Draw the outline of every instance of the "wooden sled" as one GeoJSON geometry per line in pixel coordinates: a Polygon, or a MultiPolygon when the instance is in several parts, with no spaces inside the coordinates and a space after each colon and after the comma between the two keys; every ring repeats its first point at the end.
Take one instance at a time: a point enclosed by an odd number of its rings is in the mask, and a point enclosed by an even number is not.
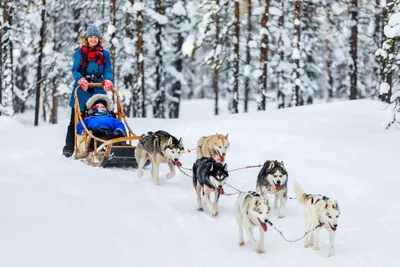
{"type": "MultiPolygon", "coordinates": [[[[75,114],[75,124],[74,147],[75,152],[74,155],[75,159],[82,159],[87,164],[93,166],[100,166],[106,168],[137,168],[138,166],[135,156],[135,151],[136,145],[131,143],[140,141],[140,136],[135,135],[128,124],[124,114],[119,94],[114,87],[112,91],[116,97],[117,109],[114,113],[119,120],[125,124],[127,131],[126,136],[108,140],[99,138],[93,134],[97,131],[95,129],[89,130],[85,125],[80,107],[77,92],[81,88],[79,84],[74,92],[75,114]],[[82,123],[84,130],[83,136],[85,145],[85,151],[79,150],[78,137],[76,127],[79,121],[82,123]]],[[[89,83],[89,87],[102,87],[102,83],[89,83]]],[[[150,161],[145,164],[148,165],[150,161]]]]}

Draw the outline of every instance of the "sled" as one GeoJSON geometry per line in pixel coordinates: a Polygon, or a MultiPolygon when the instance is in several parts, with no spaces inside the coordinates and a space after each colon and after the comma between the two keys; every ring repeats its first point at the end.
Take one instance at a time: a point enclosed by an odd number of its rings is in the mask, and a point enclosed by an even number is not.
{"type": "MultiPolygon", "coordinates": [[[[83,113],[80,108],[77,92],[81,88],[79,84],[76,88],[74,95],[75,115],[74,154],[75,159],[82,159],[86,164],[97,167],[98,166],[106,168],[137,168],[138,166],[135,156],[135,150],[137,142],[139,141],[141,137],[134,134],[126,120],[119,94],[114,87],[112,91],[116,98],[117,110],[114,114],[120,121],[124,123],[127,131],[125,136],[123,137],[111,139],[103,139],[96,136],[96,129],[89,130],[86,126],[83,119],[83,113]],[[83,134],[84,138],[85,146],[90,151],[80,151],[78,144],[77,137],[78,136],[76,128],[79,121],[82,123],[84,130],[83,134]],[[78,155],[89,154],[83,158],[78,155]]],[[[89,87],[102,87],[102,83],[89,83],[89,87]]],[[[149,160],[145,165],[146,166],[150,164],[149,160]]]]}

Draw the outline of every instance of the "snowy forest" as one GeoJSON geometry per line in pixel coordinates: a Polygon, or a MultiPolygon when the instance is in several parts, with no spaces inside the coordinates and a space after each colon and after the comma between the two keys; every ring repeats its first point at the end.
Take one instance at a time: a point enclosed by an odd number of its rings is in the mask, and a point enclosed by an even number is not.
{"type": "Polygon", "coordinates": [[[380,99],[395,109],[399,102],[400,95],[396,94],[398,81],[400,21],[400,1],[364,0],[132,0],[0,0],[0,56],[0,115],[9,116],[35,109],[35,126],[39,120],[56,124],[58,107],[67,107],[74,81],[71,72],[74,51],[80,47],[78,40],[90,23],[100,27],[105,41],[104,46],[111,54],[115,87],[121,95],[125,114],[130,117],[179,118],[179,109],[182,99],[213,99],[215,116],[224,108],[231,113],[249,112],[252,107],[261,111],[273,102],[276,108],[283,108],[335,101],[359,99],[380,99]]]}

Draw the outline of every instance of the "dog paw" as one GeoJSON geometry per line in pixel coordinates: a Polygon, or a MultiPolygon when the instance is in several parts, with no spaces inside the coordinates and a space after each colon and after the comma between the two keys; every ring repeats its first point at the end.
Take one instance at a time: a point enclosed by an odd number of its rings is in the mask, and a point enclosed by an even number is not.
{"type": "Polygon", "coordinates": [[[167,174],[166,175],[166,179],[170,179],[174,177],[176,175],[173,173],[169,173],[167,174]]]}
{"type": "Polygon", "coordinates": [[[280,219],[284,218],[284,215],[280,215],[279,214],[278,219],[280,219]]]}
{"type": "Polygon", "coordinates": [[[319,249],[317,246],[313,246],[313,250],[316,251],[320,250],[319,249]]]}
{"type": "Polygon", "coordinates": [[[201,211],[203,211],[203,209],[204,208],[200,207],[196,210],[201,211]]]}
{"type": "Polygon", "coordinates": [[[258,248],[257,251],[258,254],[262,254],[265,253],[264,249],[258,248]]]}
{"type": "Polygon", "coordinates": [[[329,251],[328,257],[329,255],[329,257],[334,256],[335,252],[334,254],[334,251],[329,251]]]}
{"type": "Polygon", "coordinates": [[[308,242],[304,244],[304,247],[307,248],[313,245],[311,244],[313,243],[308,242]]]}
{"type": "Polygon", "coordinates": [[[212,216],[215,217],[218,215],[218,212],[212,212],[212,216]]]}
{"type": "Polygon", "coordinates": [[[238,244],[240,246],[244,246],[245,244],[246,243],[242,240],[240,240],[238,244]]]}

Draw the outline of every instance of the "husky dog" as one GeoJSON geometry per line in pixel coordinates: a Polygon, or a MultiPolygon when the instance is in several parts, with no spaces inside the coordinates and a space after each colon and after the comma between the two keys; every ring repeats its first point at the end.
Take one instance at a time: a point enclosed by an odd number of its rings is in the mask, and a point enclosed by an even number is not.
{"type": "Polygon", "coordinates": [[[252,235],[254,227],[260,227],[260,242],[258,243],[257,250],[258,253],[264,253],[264,234],[267,230],[268,215],[270,210],[268,199],[264,198],[255,192],[250,191],[248,192],[241,192],[236,201],[235,210],[236,214],[236,218],[239,228],[239,245],[242,246],[245,244],[243,237],[243,227],[253,244],[257,244],[257,242],[252,235]]]}
{"type": "Polygon", "coordinates": [[[139,178],[143,176],[143,168],[147,160],[150,160],[152,165],[152,171],[151,169],[152,176],[156,185],[160,185],[159,176],[159,167],[160,163],[166,163],[169,165],[170,173],[167,174],[166,178],[171,179],[175,174],[175,164],[179,167],[181,166],[179,159],[184,151],[183,143],[182,142],[182,138],[178,139],[168,133],[164,131],[157,131],[155,132],[148,132],[147,135],[142,135],[140,140],[135,150],[135,156],[138,163],[138,174],[139,178]]]}
{"type": "MultiPolygon", "coordinates": [[[[338,223],[338,219],[340,215],[340,211],[338,203],[336,200],[334,201],[325,196],[314,194],[306,194],[297,182],[295,182],[295,191],[296,197],[300,203],[306,206],[306,225],[305,232],[310,231],[313,227],[321,226],[328,230],[330,235],[330,243],[329,256],[334,256],[334,245],[335,233],[337,229],[338,223]]],[[[305,238],[305,247],[313,246],[313,250],[318,250],[318,236],[320,228],[319,227],[312,231],[309,239],[308,234],[305,238]]]]}
{"type": "Polygon", "coordinates": [[[267,198],[267,193],[275,195],[274,209],[278,209],[278,201],[280,201],[280,205],[278,218],[284,218],[284,210],[287,199],[287,188],[288,174],[286,170],[283,162],[273,161],[268,160],[264,164],[258,175],[256,187],[256,191],[261,194],[265,198],[267,198]]]}
{"type": "Polygon", "coordinates": [[[215,135],[208,136],[204,136],[199,139],[197,145],[197,158],[199,159],[202,157],[211,157],[220,163],[224,163],[227,150],[229,149],[230,144],[228,138],[229,134],[225,135],[220,134],[216,133],[215,135]]]}
{"type": "Polygon", "coordinates": [[[219,196],[224,193],[223,187],[229,175],[227,171],[227,165],[216,162],[213,158],[203,157],[197,160],[196,161],[193,166],[193,184],[195,188],[197,194],[198,210],[203,211],[201,196],[201,190],[207,206],[213,217],[218,215],[218,204],[219,196]],[[212,204],[210,200],[210,194],[214,192],[214,203],[212,204]]]}

